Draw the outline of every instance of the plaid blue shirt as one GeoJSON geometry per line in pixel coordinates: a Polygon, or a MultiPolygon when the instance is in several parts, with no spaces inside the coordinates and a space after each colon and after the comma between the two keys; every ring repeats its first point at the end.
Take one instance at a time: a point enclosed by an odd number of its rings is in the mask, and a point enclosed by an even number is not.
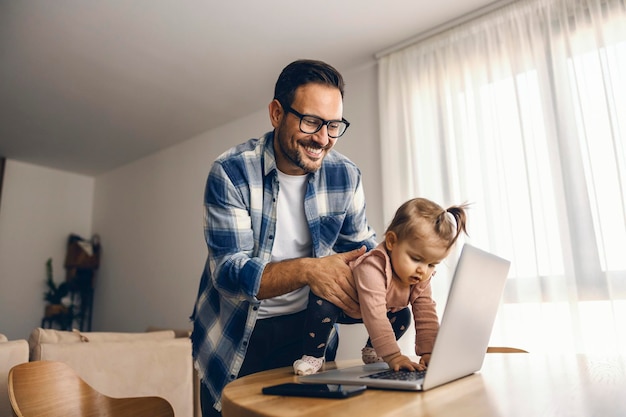
{"type": "MultiPolygon", "coordinates": [[[[205,206],[204,229],[209,254],[201,278],[197,300],[192,314],[193,326],[192,339],[194,360],[201,379],[217,402],[213,406],[221,411],[221,392],[226,384],[236,379],[246,354],[247,344],[255,325],[260,301],[256,297],[265,265],[270,262],[276,223],[276,202],[279,190],[273,146],[273,131],[258,139],[252,139],[224,153],[213,164],[206,183],[204,202],[205,206]]],[[[325,158],[320,169],[309,175],[304,204],[312,241],[313,257],[322,257],[355,249],[363,245],[370,249],[376,246],[375,235],[366,220],[364,195],[360,172],[356,165],[338,152],[331,150],[325,158]]]]}

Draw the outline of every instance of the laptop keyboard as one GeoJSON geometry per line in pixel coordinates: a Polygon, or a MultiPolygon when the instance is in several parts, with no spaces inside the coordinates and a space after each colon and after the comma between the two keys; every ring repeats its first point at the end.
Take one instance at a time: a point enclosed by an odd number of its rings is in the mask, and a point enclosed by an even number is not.
{"type": "Polygon", "coordinates": [[[386,370],[380,372],[364,376],[362,378],[380,379],[389,380],[415,381],[423,379],[426,373],[426,370],[422,371],[414,371],[402,370],[398,371],[390,370],[386,370]]]}

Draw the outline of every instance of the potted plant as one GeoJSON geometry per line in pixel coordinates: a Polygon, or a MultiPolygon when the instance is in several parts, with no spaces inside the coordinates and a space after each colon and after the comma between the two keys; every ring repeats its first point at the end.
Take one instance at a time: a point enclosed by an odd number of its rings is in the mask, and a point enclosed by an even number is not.
{"type": "Polygon", "coordinates": [[[46,284],[48,289],[44,294],[44,300],[48,303],[45,308],[45,317],[51,317],[69,314],[69,309],[61,302],[69,293],[69,289],[65,281],[57,286],[53,279],[52,266],[52,258],[49,258],[46,263],[46,271],[47,277],[46,284]]]}

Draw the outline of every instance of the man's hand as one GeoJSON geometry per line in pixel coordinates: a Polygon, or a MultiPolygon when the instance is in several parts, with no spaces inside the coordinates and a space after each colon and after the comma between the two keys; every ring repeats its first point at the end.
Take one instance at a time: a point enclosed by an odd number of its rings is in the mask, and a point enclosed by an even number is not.
{"type": "Polygon", "coordinates": [[[278,262],[272,262],[266,265],[262,276],[261,285],[257,294],[259,300],[270,298],[287,293],[302,287],[307,284],[317,296],[327,300],[342,309],[351,316],[360,318],[360,312],[354,280],[348,263],[355,260],[365,252],[366,246],[352,251],[320,258],[300,258],[278,262]]]}
{"type": "Polygon", "coordinates": [[[343,310],[349,315],[355,317],[360,317],[360,312],[356,288],[351,270],[347,264],[356,259],[365,253],[366,248],[363,246],[358,249],[317,259],[313,271],[308,271],[308,277],[307,283],[314,294],[330,302],[343,310]]]}

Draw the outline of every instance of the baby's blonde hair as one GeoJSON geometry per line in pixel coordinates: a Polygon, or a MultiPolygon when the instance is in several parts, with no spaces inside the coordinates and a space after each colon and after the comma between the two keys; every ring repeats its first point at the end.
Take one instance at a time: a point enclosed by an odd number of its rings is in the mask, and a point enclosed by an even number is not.
{"type": "Polygon", "coordinates": [[[448,250],[452,247],[461,233],[467,234],[466,227],[467,216],[466,212],[468,204],[452,206],[445,209],[433,201],[423,198],[415,198],[407,201],[399,207],[392,221],[385,232],[394,232],[399,240],[418,234],[421,222],[426,222],[426,224],[431,226],[437,237],[444,241],[448,250]]]}

